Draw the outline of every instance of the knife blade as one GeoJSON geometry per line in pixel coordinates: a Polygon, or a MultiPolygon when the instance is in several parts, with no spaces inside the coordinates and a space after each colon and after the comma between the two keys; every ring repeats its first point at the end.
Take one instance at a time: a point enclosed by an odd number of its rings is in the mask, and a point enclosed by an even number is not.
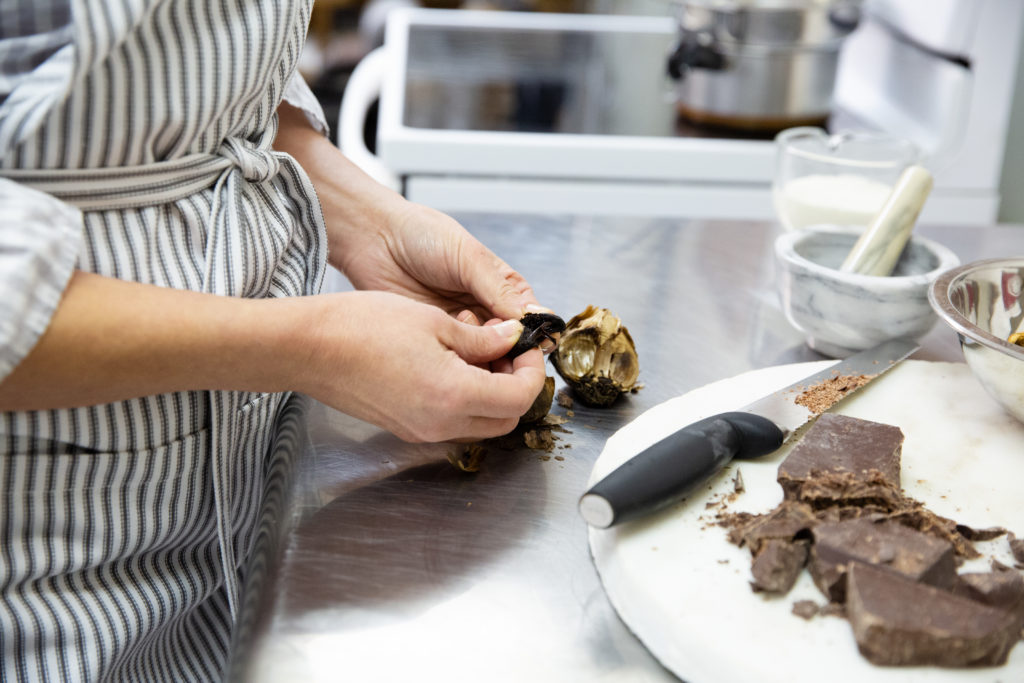
{"type": "Polygon", "coordinates": [[[804,392],[836,377],[863,376],[862,384],[849,390],[828,407],[845,398],[907,357],[919,348],[915,341],[891,340],[853,355],[735,411],[717,414],[686,426],[641,451],[602,479],[581,496],[578,506],[581,516],[592,526],[606,528],[655,512],[684,498],[695,488],[718,472],[734,458],[756,458],[776,451],[801,427],[825,410],[820,407],[816,411],[795,402],[804,392]]]}

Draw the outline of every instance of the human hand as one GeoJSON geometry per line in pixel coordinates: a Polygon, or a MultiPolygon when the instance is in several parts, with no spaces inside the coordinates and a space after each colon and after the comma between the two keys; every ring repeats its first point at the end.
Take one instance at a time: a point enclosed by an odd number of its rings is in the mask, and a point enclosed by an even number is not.
{"type": "Polygon", "coordinates": [[[516,320],[482,326],[458,321],[438,308],[388,292],[351,292],[306,298],[316,324],[297,389],[339,410],[387,429],[406,441],[431,442],[459,439],[481,439],[505,434],[515,428],[519,417],[526,412],[543,386],[545,374],[541,352],[533,349],[510,362],[502,358],[518,337],[523,327],[516,320]],[[489,363],[496,358],[497,372],[489,363]]]}
{"type": "Polygon", "coordinates": [[[452,218],[433,209],[402,200],[390,215],[390,220],[372,230],[349,231],[340,242],[336,263],[357,288],[395,292],[439,307],[453,315],[469,310],[476,319],[483,321],[493,318],[518,319],[529,310],[543,310],[526,280],[452,218]]]}
{"type": "Polygon", "coordinates": [[[284,103],[278,108],[280,126],[273,146],[297,159],[314,183],[325,221],[329,263],[343,271],[357,289],[389,291],[437,306],[453,315],[468,309],[482,322],[492,318],[517,319],[538,303],[526,280],[465,230],[457,221],[442,213],[411,202],[370,178],[346,158],[328,139],[311,128],[302,112],[284,103]]]}

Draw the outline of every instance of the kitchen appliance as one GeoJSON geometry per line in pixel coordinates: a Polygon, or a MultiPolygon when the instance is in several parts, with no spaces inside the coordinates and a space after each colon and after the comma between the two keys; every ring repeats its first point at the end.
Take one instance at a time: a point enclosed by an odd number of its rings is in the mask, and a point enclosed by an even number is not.
{"type": "MultiPolygon", "coordinates": [[[[606,528],[653,513],[681,500],[716,474],[734,458],[751,459],[776,451],[805,424],[823,411],[814,411],[804,402],[798,402],[805,392],[839,377],[863,377],[865,385],[917,350],[917,343],[893,339],[856,354],[838,363],[804,377],[735,411],[715,414],[681,428],[642,450],[598,481],[582,496],[579,505],[581,515],[591,526],[606,528]]],[[[848,389],[841,397],[851,396],[862,384],[848,389]]]]}
{"type": "Polygon", "coordinates": [[[676,0],[681,35],[668,60],[669,75],[677,81],[677,109],[682,117],[697,124],[709,124],[732,128],[776,131],[796,126],[824,124],[830,113],[841,44],[856,28],[860,22],[861,0],[676,0]]]}
{"type": "MultiPolygon", "coordinates": [[[[667,73],[666,60],[679,38],[679,24],[673,16],[584,15],[403,9],[389,14],[384,45],[356,68],[342,103],[339,145],[354,161],[403,191],[407,198],[445,210],[677,216],[681,218],[774,219],[770,185],[774,172],[774,145],[769,134],[689,125],[678,118],[676,84],[667,73]],[[366,106],[380,92],[376,155],[367,150],[361,135],[366,106]]],[[[1016,0],[867,0],[859,26],[842,42],[828,130],[874,131],[908,139],[922,151],[921,163],[935,175],[935,188],[920,218],[923,223],[984,224],[995,222],[999,205],[999,183],[1012,99],[1024,4],[1016,0]]]]}

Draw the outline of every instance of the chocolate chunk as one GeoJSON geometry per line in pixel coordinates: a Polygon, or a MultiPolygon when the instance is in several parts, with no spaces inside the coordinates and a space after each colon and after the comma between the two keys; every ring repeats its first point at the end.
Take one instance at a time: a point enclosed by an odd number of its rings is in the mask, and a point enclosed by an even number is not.
{"type": "Polygon", "coordinates": [[[935,665],[947,667],[996,666],[1005,663],[1009,652],[1020,636],[1019,622],[1011,613],[932,586],[920,584],[895,573],[855,562],[850,569],[848,579],[847,612],[860,652],[875,665],[935,665]]]}
{"type": "Polygon", "coordinates": [[[903,434],[898,427],[827,412],[819,417],[779,467],[777,478],[787,499],[799,498],[802,487],[814,474],[816,478],[824,474],[843,474],[851,476],[853,481],[876,485],[887,484],[889,488],[900,491],[900,462],[903,434]]]}
{"type": "Polygon", "coordinates": [[[758,553],[764,540],[771,539],[794,540],[799,535],[808,535],[809,531],[817,521],[813,510],[807,505],[800,503],[784,502],[768,514],[748,517],[744,524],[735,527],[730,531],[729,538],[735,544],[749,547],[752,553],[758,553]]]}
{"type": "Polygon", "coordinates": [[[797,541],[788,541],[777,539],[770,539],[763,543],[760,550],[753,558],[751,568],[753,578],[751,585],[755,592],[786,594],[792,587],[807,561],[809,542],[805,540],[797,541]]]}
{"type": "Polygon", "coordinates": [[[952,588],[957,575],[952,546],[946,542],[891,522],[878,522],[868,519],[853,519],[841,522],[821,524],[815,527],[813,533],[814,542],[809,565],[809,570],[817,586],[830,601],[841,602],[845,599],[847,574],[850,566],[855,561],[876,566],[885,570],[901,574],[913,580],[948,589],[952,588]]]}

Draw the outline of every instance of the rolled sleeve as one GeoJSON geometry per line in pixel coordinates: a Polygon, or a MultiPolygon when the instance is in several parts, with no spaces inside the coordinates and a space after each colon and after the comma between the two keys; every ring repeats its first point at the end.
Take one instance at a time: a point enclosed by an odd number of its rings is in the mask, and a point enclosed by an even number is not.
{"type": "Polygon", "coordinates": [[[292,76],[285,88],[282,99],[289,104],[303,111],[311,126],[322,134],[327,135],[329,131],[329,126],[322,108],[316,97],[301,75],[296,71],[292,76]]]}
{"type": "Polygon", "coordinates": [[[0,178],[0,299],[0,380],[6,377],[33,348],[50,323],[73,271],[81,248],[83,219],[80,210],[49,195],[26,187],[8,179],[0,178]]]}

